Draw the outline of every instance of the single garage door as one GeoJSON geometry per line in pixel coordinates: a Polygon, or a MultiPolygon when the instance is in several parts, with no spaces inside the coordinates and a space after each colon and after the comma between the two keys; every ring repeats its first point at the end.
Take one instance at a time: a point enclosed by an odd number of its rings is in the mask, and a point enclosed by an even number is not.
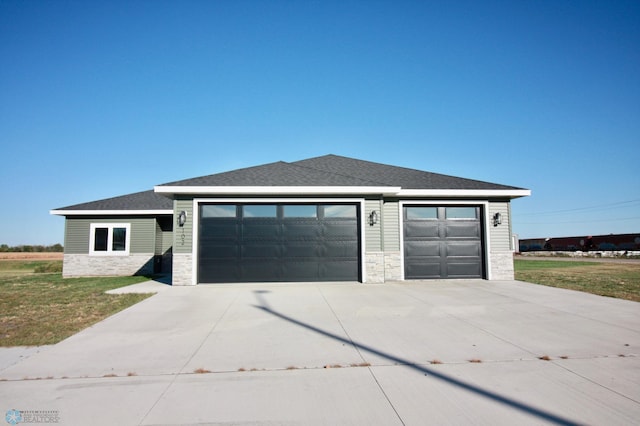
{"type": "Polygon", "coordinates": [[[198,253],[198,283],[242,282],[319,281],[357,281],[360,275],[359,206],[354,204],[201,204],[199,208],[198,253]]]}
{"type": "Polygon", "coordinates": [[[405,206],[403,210],[404,236],[404,270],[406,279],[461,278],[483,278],[483,249],[481,219],[481,210],[479,206],[405,206]]]}

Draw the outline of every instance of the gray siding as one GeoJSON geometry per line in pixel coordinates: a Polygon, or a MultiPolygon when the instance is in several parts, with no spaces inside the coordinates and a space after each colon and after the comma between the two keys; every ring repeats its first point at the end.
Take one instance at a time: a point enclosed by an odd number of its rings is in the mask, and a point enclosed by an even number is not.
{"type": "Polygon", "coordinates": [[[489,202],[488,214],[486,219],[489,225],[489,234],[491,251],[511,251],[511,223],[509,203],[508,201],[502,201],[500,202],[489,202]],[[497,226],[493,226],[493,216],[499,212],[502,217],[502,224],[497,226]]]}
{"type": "Polygon", "coordinates": [[[395,201],[385,201],[383,208],[383,247],[384,251],[400,251],[400,227],[399,206],[399,202],[394,200],[395,201]]]}
{"type": "Polygon", "coordinates": [[[156,225],[156,221],[154,217],[138,217],[120,216],[104,217],[93,216],[89,217],[67,217],[65,223],[65,243],[64,252],[67,254],[89,254],[90,224],[95,223],[127,223],[131,224],[130,249],[130,253],[155,253],[156,234],[155,229],[156,225]]]}
{"type": "Polygon", "coordinates": [[[159,224],[156,221],[156,228],[155,230],[156,234],[155,249],[154,254],[159,255],[163,253],[162,249],[163,241],[163,237],[162,230],[159,224]]]}
{"type": "Polygon", "coordinates": [[[165,253],[171,249],[173,245],[173,232],[171,231],[163,231],[162,244],[162,253],[165,253]]]}
{"type": "Polygon", "coordinates": [[[373,200],[365,200],[364,206],[364,222],[362,226],[365,231],[365,252],[377,252],[382,251],[382,241],[381,236],[383,219],[381,209],[381,201],[377,199],[373,200]],[[369,216],[374,209],[378,215],[378,223],[372,226],[369,223],[369,216]]]}
{"type": "Polygon", "coordinates": [[[193,231],[194,212],[193,211],[193,200],[190,198],[186,199],[174,200],[174,216],[176,221],[179,214],[183,210],[187,212],[187,220],[183,227],[178,226],[177,223],[174,223],[173,242],[173,253],[192,253],[193,231]]]}

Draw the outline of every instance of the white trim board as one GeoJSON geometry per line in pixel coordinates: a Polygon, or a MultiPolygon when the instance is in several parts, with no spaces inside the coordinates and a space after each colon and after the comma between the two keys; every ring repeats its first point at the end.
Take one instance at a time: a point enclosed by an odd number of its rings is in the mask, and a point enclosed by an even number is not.
{"type": "Polygon", "coordinates": [[[69,216],[82,215],[99,215],[97,216],[106,215],[173,215],[173,210],[49,210],[51,215],[69,216]]]}
{"type": "Polygon", "coordinates": [[[347,186],[226,186],[154,186],[154,192],[167,195],[173,194],[226,195],[337,195],[345,194],[352,195],[376,195],[406,197],[430,197],[463,198],[495,198],[500,197],[505,198],[517,198],[531,195],[531,190],[523,189],[403,189],[401,187],[347,186]]]}

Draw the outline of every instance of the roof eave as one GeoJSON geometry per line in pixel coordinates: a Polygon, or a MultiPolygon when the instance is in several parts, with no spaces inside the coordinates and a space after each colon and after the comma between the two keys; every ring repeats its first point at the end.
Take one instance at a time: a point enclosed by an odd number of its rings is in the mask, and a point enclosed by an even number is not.
{"type": "Polygon", "coordinates": [[[532,195],[529,189],[403,189],[399,187],[348,186],[323,186],[319,187],[313,186],[155,186],[154,191],[160,194],[169,196],[175,194],[222,195],[254,194],[275,195],[334,195],[347,194],[376,195],[406,197],[470,198],[518,198],[532,195]]]}
{"type": "Polygon", "coordinates": [[[66,216],[95,215],[116,215],[120,216],[129,215],[169,215],[173,214],[173,210],[164,209],[160,210],[87,210],[70,210],[59,209],[48,212],[52,215],[66,216]]]}
{"type": "Polygon", "coordinates": [[[531,190],[525,189],[404,189],[399,191],[396,195],[402,197],[430,197],[453,198],[507,198],[512,199],[531,195],[531,190]]]}
{"type": "Polygon", "coordinates": [[[327,195],[360,194],[393,195],[400,191],[400,187],[351,186],[350,186],[154,186],[154,192],[161,194],[179,194],[220,195],[254,194],[275,195],[327,195]]]}

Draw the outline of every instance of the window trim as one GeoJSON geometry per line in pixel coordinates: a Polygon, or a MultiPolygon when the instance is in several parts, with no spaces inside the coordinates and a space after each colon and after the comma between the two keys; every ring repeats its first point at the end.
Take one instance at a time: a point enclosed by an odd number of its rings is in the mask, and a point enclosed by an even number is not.
{"type": "Polygon", "coordinates": [[[89,249],[89,255],[94,256],[128,256],[130,252],[131,224],[129,223],[91,223],[90,226],[89,249]],[[125,250],[117,251],[113,251],[113,232],[114,228],[125,228],[126,232],[125,239],[125,250]],[[107,228],[107,251],[95,251],[95,233],[97,228],[107,228]]]}

